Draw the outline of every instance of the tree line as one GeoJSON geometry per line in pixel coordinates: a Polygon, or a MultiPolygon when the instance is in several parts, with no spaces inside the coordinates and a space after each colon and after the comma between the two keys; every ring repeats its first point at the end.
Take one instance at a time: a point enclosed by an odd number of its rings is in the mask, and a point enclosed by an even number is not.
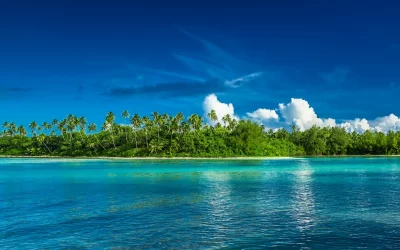
{"type": "Polygon", "coordinates": [[[27,129],[23,125],[18,125],[13,122],[3,122],[0,137],[0,155],[41,156],[45,155],[54,156],[110,156],[133,157],[158,156],[203,157],[260,156],[302,156],[337,155],[393,155],[400,154],[400,132],[389,132],[385,134],[380,132],[369,131],[359,134],[355,132],[349,133],[343,128],[333,127],[327,128],[313,127],[305,131],[300,131],[294,124],[289,131],[284,129],[272,130],[266,130],[263,125],[251,120],[235,120],[228,114],[221,118],[221,123],[214,110],[207,115],[212,125],[205,123],[202,117],[196,114],[191,115],[186,120],[182,112],[174,116],[153,112],[150,116],[130,115],[128,111],[124,111],[120,116],[124,123],[117,123],[115,113],[109,112],[106,116],[103,124],[99,127],[94,123],[89,123],[85,117],[77,117],[71,114],[61,120],[54,119],[40,124],[32,120],[27,129]]]}

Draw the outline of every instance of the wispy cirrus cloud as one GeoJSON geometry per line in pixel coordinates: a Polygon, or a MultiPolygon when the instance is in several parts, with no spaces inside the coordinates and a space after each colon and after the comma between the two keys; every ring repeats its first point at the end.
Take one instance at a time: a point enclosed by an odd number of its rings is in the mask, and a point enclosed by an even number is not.
{"type": "Polygon", "coordinates": [[[232,75],[232,72],[222,67],[198,58],[195,58],[188,56],[178,54],[174,54],[173,56],[190,70],[205,77],[214,77],[223,79],[232,75]]]}
{"type": "MultiPolygon", "coordinates": [[[[177,72],[173,71],[164,70],[160,69],[149,68],[136,66],[132,65],[129,65],[130,68],[140,71],[144,73],[151,73],[163,76],[171,77],[172,78],[176,78],[184,80],[195,81],[206,81],[206,79],[202,77],[190,74],[177,72]]],[[[143,77],[142,74],[141,77],[143,77]]]]}
{"type": "Polygon", "coordinates": [[[199,43],[208,54],[207,55],[209,59],[217,62],[224,67],[232,70],[237,67],[244,66],[245,64],[249,66],[251,64],[247,62],[238,58],[219,46],[211,42],[193,34],[183,29],[179,29],[180,31],[188,37],[195,41],[199,43]],[[226,59],[224,60],[221,59],[226,59]]]}
{"type": "Polygon", "coordinates": [[[228,87],[238,88],[242,83],[250,82],[257,77],[262,76],[262,73],[260,67],[239,58],[228,52],[227,50],[220,47],[185,30],[181,30],[181,32],[201,45],[202,51],[203,53],[195,55],[174,54],[173,56],[190,70],[204,77],[213,78],[218,78],[225,82],[228,87]]]}
{"type": "Polygon", "coordinates": [[[167,98],[202,95],[212,93],[234,93],[236,89],[250,83],[255,82],[259,78],[264,78],[265,82],[270,79],[266,72],[259,67],[238,58],[224,49],[208,41],[183,30],[181,30],[184,35],[201,46],[199,49],[188,52],[176,51],[171,53],[172,59],[176,61],[176,64],[168,64],[165,68],[161,67],[157,68],[135,64],[127,64],[126,68],[136,73],[124,77],[116,77],[103,84],[101,93],[103,96],[116,97],[126,97],[150,94],[163,98],[167,98]]]}
{"type": "Polygon", "coordinates": [[[239,87],[243,84],[247,82],[249,82],[253,80],[258,77],[262,76],[263,72],[255,72],[250,74],[231,80],[227,80],[224,82],[226,86],[232,87],[233,88],[237,88],[239,87]]]}

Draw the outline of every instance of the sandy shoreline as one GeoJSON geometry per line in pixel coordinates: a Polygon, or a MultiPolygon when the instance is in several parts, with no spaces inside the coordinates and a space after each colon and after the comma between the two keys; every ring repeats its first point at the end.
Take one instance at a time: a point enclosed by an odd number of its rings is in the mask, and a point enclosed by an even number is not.
{"type": "Polygon", "coordinates": [[[90,160],[275,160],[288,159],[292,159],[295,157],[72,157],[50,156],[16,156],[4,155],[0,155],[0,158],[27,158],[50,159],[72,159],[83,160],[81,159],[90,160]]]}
{"type": "Polygon", "coordinates": [[[284,160],[288,159],[321,158],[367,158],[396,157],[400,157],[400,155],[358,155],[336,156],[310,156],[288,157],[100,157],[102,156],[96,157],[86,157],[82,156],[78,157],[51,156],[22,156],[4,155],[0,155],[0,159],[3,158],[19,158],[36,159],[57,159],[80,160],[284,160]]]}

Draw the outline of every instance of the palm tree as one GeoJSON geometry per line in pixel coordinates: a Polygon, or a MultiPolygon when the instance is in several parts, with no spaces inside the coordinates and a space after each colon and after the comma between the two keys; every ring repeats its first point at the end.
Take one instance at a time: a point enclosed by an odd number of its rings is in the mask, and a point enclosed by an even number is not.
{"type": "Polygon", "coordinates": [[[69,116],[68,114],[67,120],[66,129],[68,130],[70,137],[70,144],[72,147],[72,132],[76,130],[77,122],[77,118],[71,114],[69,116]]]}
{"type": "Polygon", "coordinates": [[[181,123],[181,127],[183,134],[188,133],[190,130],[190,124],[187,122],[185,121],[181,123]]]}
{"type": "MultiPolygon", "coordinates": [[[[136,114],[131,118],[131,122],[133,129],[134,127],[135,139],[136,145],[136,149],[138,148],[137,133],[136,129],[137,130],[140,126],[141,128],[142,122],[142,121],[141,117],[137,114],[136,114]]],[[[147,140],[146,138],[146,142],[147,144],[147,140]]]]}
{"type": "Polygon", "coordinates": [[[13,122],[12,121],[9,125],[9,131],[12,138],[17,132],[17,127],[15,123],[13,122]]]}
{"type": "Polygon", "coordinates": [[[150,143],[150,152],[153,153],[157,153],[157,151],[161,151],[163,148],[163,143],[159,142],[161,141],[156,140],[152,140],[150,143]]]}
{"type": "Polygon", "coordinates": [[[148,139],[147,132],[147,128],[151,127],[152,123],[150,119],[146,116],[144,116],[142,120],[143,120],[144,124],[145,133],[146,141],[146,145],[147,149],[149,148],[148,139]]]}
{"type": "Polygon", "coordinates": [[[53,119],[51,124],[54,126],[56,126],[58,124],[58,120],[54,118],[55,119],[53,119]]]}
{"type": "Polygon", "coordinates": [[[214,109],[210,111],[211,112],[207,114],[207,116],[214,124],[218,119],[218,118],[214,109]]]}
{"type": "Polygon", "coordinates": [[[203,127],[203,117],[197,115],[196,125],[196,129],[199,130],[203,127]]]}
{"type": "Polygon", "coordinates": [[[169,115],[165,113],[161,116],[160,123],[160,124],[165,130],[165,127],[167,124],[169,117],[169,115]]]}
{"type": "Polygon", "coordinates": [[[36,136],[36,129],[38,128],[38,124],[34,121],[32,121],[29,125],[29,127],[31,131],[32,136],[36,136]]]}
{"type": "Polygon", "coordinates": [[[81,116],[78,120],[80,130],[79,133],[81,136],[81,138],[83,141],[82,130],[83,132],[87,138],[86,131],[86,126],[87,122],[86,118],[82,116],[82,118],[81,116]]]}
{"type": "MultiPolygon", "coordinates": [[[[88,129],[89,133],[97,130],[97,125],[95,123],[91,123],[88,125],[88,129]]],[[[94,135],[101,147],[105,150],[106,150],[104,146],[102,144],[98,138],[96,134],[94,134],[94,135]]]]}
{"type": "Polygon", "coordinates": [[[181,123],[184,119],[184,116],[182,112],[179,112],[176,116],[175,118],[177,123],[178,123],[178,131],[180,134],[181,127],[181,123]]]}
{"type": "Polygon", "coordinates": [[[128,135],[127,130],[128,126],[127,119],[129,119],[130,115],[128,111],[126,109],[122,114],[122,116],[125,120],[125,125],[126,125],[125,129],[126,141],[128,145],[128,135]]]}
{"type": "Polygon", "coordinates": [[[45,125],[45,129],[49,131],[50,130],[52,129],[52,125],[48,123],[46,124],[45,125]]]}
{"type": "Polygon", "coordinates": [[[179,130],[180,118],[183,117],[179,114],[178,113],[175,117],[171,117],[168,119],[168,123],[170,130],[170,153],[171,155],[172,145],[172,140],[173,134],[174,132],[179,130]]]}
{"type": "MultiPolygon", "coordinates": [[[[156,144],[158,145],[160,141],[159,136],[160,138],[160,129],[161,123],[162,125],[164,121],[162,120],[164,119],[162,115],[161,117],[158,112],[155,111],[151,116],[153,117],[153,123],[156,125],[157,129],[157,140],[156,144]]],[[[157,154],[157,149],[160,147],[152,147],[155,149],[155,150],[157,154]]]]}
{"type": "Polygon", "coordinates": [[[24,136],[28,135],[27,134],[27,132],[23,125],[20,125],[18,128],[18,132],[21,137],[24,136]]]}
{"type": "Polygon", "coordinates": [[[52,133],[55,134],[55,128],[56,128],[58,124],[58,120],[57,119],[53,119],[51,123],[52,127],[52,133]]]}
{"type": "Polygon", "coordinates": [[[40,134],[37,138],[38,141],[44,145],[49,152],[51,155],[52,153],[52,151],[50,150],[45,142],[46,137],[45,134],[40,134]]]}
{"type": "Polygon", "coordinates": [[[237,125],[238,123],[236,119],[231,119],[229,123],[228,128],[230,131],[233,131],[237,125]]]}
{"type": "Polygon", "coordinates": [[[48,123],[47,122],[43,122],[41,126],[40,125],[41,129],[38,130],[43,130],[43,131],[46,136],[46,131],[48,123]]]}
{"type": "Polygon", "coordinates": [[[294,122],[291,126],[291,131],[292,135],[296,133],[298,131],[297,128],[296,124],[294,122]]]}
{"type": "Polygon", "coordinates": [[[230,122],[231,122],[231,118],[229,114],[226,114],[226,115],[222,117],[222,121],[223,121],[225,127],[229,126],[230,122]]]}
{"type": "Polygon", "coordinates": [[[57,128],[60,132],[60,135],[64,136],[62,135],[64,135],[66,131],[64,130],[66,130],[65,127],[66,123],[66,119],[64,119],[57,124],[57,128]]]}
{"type": "Polygon", "coordinates": [[[214,109],[212,109],[207,115],[207,116],[211,122],[211,132],[212,132],[215,137],[215,127],[213,126],[212,125],[217,125],[217,123],[216,123],[218,119],[217,115],[214,109]]]}
{"type": "Polygon", "coordinates": [[[160,122],[160,118],[159,113],[155,111],[156,112],[153,112],[151,116],[153,117],[153,122],[157,127],[157,138],[159,141],[159,132],[160,122]]]}
{"type": "Polygon", "coordinates": [[[192,128],[194,129],[195,124],[197,115],[196,114],[192,114],[188,119],[188,121],[192,128]]]}
{"type": "Polygon", "coordinates": [[[5,122],[2,124],[2,128],[5,130],[3,132],[5,136],[8,132],[8,131],[10,124],[7,122],[5,122]]]}
{"type": "Polygon", "coordinates": [[[202,117],[201,117],[196,114],[194,114],[190,116],[188,120],[190,124],[195,131],[197,131],[201,128],[203,124],[203,120],[202,117]]]}
{"type": "Polygon", "coordinates": [[[115,149],[116,147],[114,138],[113,129],[115,119],[115,115],[111,112],[109,112],[106,117],[106,121],[105,122],[109,127],[112,140],[112,142],[115,149]]]}

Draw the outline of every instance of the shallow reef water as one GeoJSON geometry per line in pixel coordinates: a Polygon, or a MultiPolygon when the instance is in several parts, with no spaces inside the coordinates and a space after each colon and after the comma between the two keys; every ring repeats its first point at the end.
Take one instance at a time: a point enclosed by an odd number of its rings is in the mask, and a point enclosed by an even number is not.
{"type": "Polygon", "coordinates": [[[361,248],[380,249],[385,248],[400,249],[400,158],[349,157],[345,158],[309,158],[269,160],[89,160],[37,159],[0,159],[0,249],[51,249],[68,248],[91,249],[138,249],[171,248],[176,249],[263,248],[270,247],[296,249],[350,249],[361,248]]]}

